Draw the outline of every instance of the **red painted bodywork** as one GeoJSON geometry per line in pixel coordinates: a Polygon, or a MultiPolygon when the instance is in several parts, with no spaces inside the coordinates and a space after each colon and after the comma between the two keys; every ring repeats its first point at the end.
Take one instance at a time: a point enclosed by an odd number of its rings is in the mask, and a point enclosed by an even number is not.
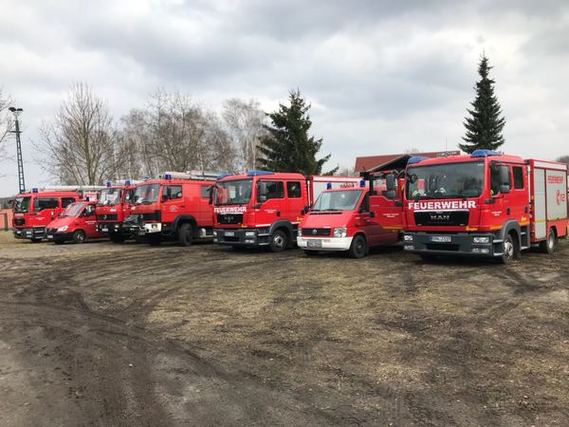
{"type": "Polygon", "coordinates": [[[28,208],[26,212],[18,212],[16,209],[16,203],[14,203],[12,224],[16,238],[30,239],[35,241],[43,239],[45,231],[45,227],[53,220],[71,203],[82,200],[83,196],[82,192],[72,191],[41,191],[39,192],[27,192],[16,195],[15,199],[22,198],[29,198],[28,208]],[[43,199],[56,200],[57,205],[49,208],[42,209],[38,201],[43,199]]]}
{"type": "Polygon", "coordinates": [[[105,190],[101,190],[101,195],[96,207],[97,223],[97,228],[100,232],[113,234],[116,233],[121,235],[124,237],[130,237],[130,230],[124,230],[123,227],[124,220],[131,214],[132,202],[131,197],[136,186],[133,185],[129,186],[116,186],[108,187],[120,192],[120,196],[118,202],[114,203],[106,203],[104,194],[105,190]]]}
{"type": "Polygon", "coordinates": [[[144,203],[134,200],[130,210],[131,217],[136,216],[139,220],[139,234],[143,235],[154,234],[163,238],[177,238],[180,225],[186,221],[191,223],[195,233],[194,237],[211,237],[213,224],[213,207],[210,203],[210,190],[213,182],[208,180],[188,179],[149,179],[136,185],[135,189],[145,185],[159,185],[159,190],[156,201],[149,203],[144,203]],[[182,194],[180,198],[166,199],[167,187],[182,187],[182,194]],[[160,225],[160,233],[148,233],[152,228],[152,224],[160,225]]]}
{"type": "Polygon", "coordinates": [[[68,241],[72,240],[74,232],[81,229],[84,232],[87,239],[102,238],[105,234],[98,232],[96,228],[96,202],[77,202],[70,205],[61,213],[59,217],[49,223],[46,228],[46,237],[50,240],[68,241]],[[72,210],[77,212],[72,216],[67,216],[72,210]],[[90,214],[87,214],[86,208],[90,207],[90,214]],[[66,226],[68,228],[63,231],[57,231],[66,226]]]}

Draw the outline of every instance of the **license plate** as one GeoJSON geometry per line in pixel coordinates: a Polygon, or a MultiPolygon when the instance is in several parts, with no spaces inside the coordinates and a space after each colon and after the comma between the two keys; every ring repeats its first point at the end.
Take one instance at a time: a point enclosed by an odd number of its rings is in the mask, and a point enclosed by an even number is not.
{"type": "Polygon", "coordinates": [[[103,232],[108,232],[108,228],[106,227],[102,227],[101,230],[103,232]]]}
{"type": "Polygon", "coordinates": [[[322,240],[320,239],[310,239],[308,240],[307,241],[307,247],[312,248],[322,248],[322,240]]]}
{"type": "Polygon", "coordinates": [[[450,243],[452,240],[451,236],[431,236],[430,241],[436,243],[450,243]]]}
{"type": "Polygon", "coordinates": [[[230,237],[231,237],[235,236],[235,232],[231,231],[226,231],[224,235],[230,237]]]}
{"type": "Polygon", "coordinates": [[[47,239],[53,239],[53,235],[47,235],[47,239]]]}
{"type": "Polygon", "coordinates": [[[139,236],[144,236],[146,234],[145,231],[146,230],[139,230],[138,233],[139,236]]]}

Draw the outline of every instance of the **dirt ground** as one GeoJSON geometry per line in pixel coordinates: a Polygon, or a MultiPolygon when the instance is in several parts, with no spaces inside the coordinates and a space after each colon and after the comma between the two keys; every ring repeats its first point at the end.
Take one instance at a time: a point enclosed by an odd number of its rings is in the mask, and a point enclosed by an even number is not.
{"type": "Polygon", "coordinates": [[[338,254],[307,258],[299,249],[279,254],[232,250],[204,243],[186,249],[170,244],[154,247],[137,244],[115,245],[105,242],[58,246],[15,241],[9,233],[0,233],[0,423],[6,425],[400,425],[569,425],[569,242],[563,242],[555,256],[525,252],[521,261],[506,267],[482,261],[450,260],[427,264],[397,249],[384,249],[358,262],[338,254]]]}

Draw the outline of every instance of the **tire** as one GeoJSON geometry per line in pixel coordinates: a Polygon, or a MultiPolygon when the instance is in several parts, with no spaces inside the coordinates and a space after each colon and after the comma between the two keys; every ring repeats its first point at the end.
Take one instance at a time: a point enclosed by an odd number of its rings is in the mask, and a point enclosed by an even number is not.
{"type": "Polygon", "coordinates": [[[272,234],[270,238],[270,244],[269,246],[272,252],[280,252],[284,250],[288,247],[288,236],[286,232],[280,229],[272,234]]]}
{"type": "Polygon", "coordinates": [[[350,257],[355,259],[359,259],[365,257],[368,253],[369,250],[366,239],[361,235],[356,235],[353,239],[350,248],[348,252],[350,257]]]}
{"type": "Polygon", "coordinates": [[[310,256],[308,257],[312,257],[315,256],[319,254],[319,251],[311,250],[304,250],[305,255],[310,256]]]}
{"type": "Polygon", "coordinates": [[[555,230],[552,228],[550,228],[548,235],[546,240],[541,242],[539,246],[541,251],[548,254],[552,254],[555,252],[557,245],[557,236],[555,230]]]}
{"type": "Polygon", "coordinates": [[[39,243],[43,240],[41,238],[37,239],[39,238],[32,238],[31,241],[33,243],[39,243]]]}
{"type": "Polygon", "coordinates": [[[499,259],[500,263],[506,264],[510,263],[519,257],[519,246],[517,241],[511,233],[505,235],[502,245],[502,254],[499,259]]]}
{"type": "Polygon", "coordinates": [[[116,233],[115,234],[114,232],[109,234],[109,239],[110,237],[111,242],[119,244],[122,243],[124,243],[125,239],[125,238],[122,234],[116,233]]]}
{"type": "Polygon", "coordinates": [[[74,243],[84,243],[86,240],[86,236],[84,231],[82,230],[76,230],[73,234],[72,239],[74,243]]]}
{"type": "Polygon", "coordinates": [[[178,232],[178,240],[180,245],[183,246],[188,247],[186,246],[191,246],[193,238],[193,229],[192,225],[188,223],[184,223],[179,227],[178,232]]]}

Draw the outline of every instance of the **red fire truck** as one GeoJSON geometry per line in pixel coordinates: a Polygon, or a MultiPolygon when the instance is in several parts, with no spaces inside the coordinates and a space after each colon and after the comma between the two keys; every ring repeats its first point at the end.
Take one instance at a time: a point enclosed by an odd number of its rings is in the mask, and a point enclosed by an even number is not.
{"type": "Polygon", "coordinates": [[[130,238],[134,238],[136,229],[125,225],[124,221],[130,215],[135,189],[135,183],[129,180],[125,180],[124,185],[113,186],[109,181],[107,184],[107,188],[103,189],[100,194],[96,209],[97,231],[108,234],[111,241],[115,243],[121,243],[130,238]]]}
{"type": "Polygon", "coordinates": [[[557,239],[567,235],[567,165],[555,162],[530,159],[525,160],[517,156],[506,155],[488,150],[476,150],[471,154],[432,159],[410,158],[406,173],[407,180],[405,194],[406,226],[403,238],[405,250],[419,254],[428,260],[438,255],[458,254],[494,257],[505,263],[520,257],[521,251],[537,244],[549,254],[555,250],[557,239]]]}
{"type": "Polygon", "coordinates": [[[352,177],[324,176],[326,177],[313,176],[308,178],[299,173],[280,173],[253,170],[245,173],[227,176],[217,181],[215,185],[213,195],[215,219],[214,242],[222,245],[247,247],[268,246],[272,251],[277,252],[293,246],[295,242],[299,223],[313,201],[326,187],[353,186],[359,185],[360,178],[352,177]]]}
{"type": "Polygon", "coordinates": [[[63,211],[67,207],[74,202],[90,198],[96,198],[97,193],[102,187],[68,186],[60,187],[48,187],[40,189],[35,188],[30,192],[20,193],[14,198],[13,209],[13,220],[14,236],[19,239],[28,239],[35,243],[41,241],[45,236],[45,227],[63,211]]]}
{"type": "Polygon", "coordinates": [[[369,180],[369,188],[366,188],[366,181],[362,180],[359,187],[330,189],[323,191],[302,221],[300,225],[297,241],[298,246],[304,250],[307,255],[312,255],[322,251],[345,251],[353,258],[361,258],[367,255],[370,247],[396,245],[400,242],[400,238],[403,227],[403,206],[398,189],[403,187],[404,179],[397,180],[397,172],[393,172],[374,176],[369,174],[365,175],[369,180]]]}
{"type": "Polygon", "coordinates": [[[186,173],[174,172],[167,172],[157,179],[148,179],[136,185],[130,215],[125,222],[129,226],[135,225],[138,230],[138,235],[145,238],[149,243],[155,245],[166,239],[177,240],[182,246],[189,246],[194,239],[204,239],[213,237],[213,208],[210,202],[211,188],[219,174],[191,171],[186,173]]]}
{"type": "Polygon", "coordinates": [[[83,243],[87,240],[105,237],[105,234],[98,232],[96,228],[96,201],[82,202],[75,202],[71,204],[55,219],[48,224],[46,228],[46,238],[56,244],[62,244],[68,241],[75,243],[83,243]]]}

